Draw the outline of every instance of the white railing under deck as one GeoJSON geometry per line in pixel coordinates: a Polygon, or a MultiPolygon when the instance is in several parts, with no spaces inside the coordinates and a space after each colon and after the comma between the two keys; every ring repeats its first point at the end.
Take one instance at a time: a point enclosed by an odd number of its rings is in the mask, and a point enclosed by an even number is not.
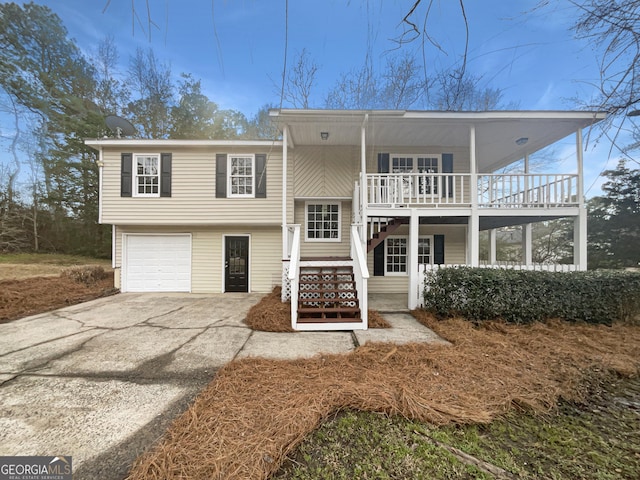
{"type": "MultiPolygon", "coordinates": [[[[580,271],[579,266],[572,264],[532,264],[528,265],[510,264],[480,264],[477,268],[507,269],[535,271],[566,272],[580,271]]],[[[446,268],[469,267],[468,265],[458,264],[448,264],[438,265],[418,264],[419,277],[418,288],[414,293],[417,297],[417,306],[424,306],[423,299],[423,290],[425,286],[426,276],[428,272],[446,268]]]]}
{"type": "Polygon", "coordinates": [[[482,207],[542,207],[571,206],[578,205],[577,193],[578,189],[578,175],[572,174],[483,174],[478,176],[478,193],[479,197],[478,204],[482,207]]]}
{"type": "Polygon", "coordinates": [[[291,314],[291,322],[292,328],[296,329],[297,320],[298,290],[299,286],[298,282],[300,262],[300,225],[293,225],[289,227],[293,232],[291,244],[288,273],[288,279],[290,284],[291,314]]]}
{"type": "Polygon", "coordinates": [[[397,174],[366,174],[366,190],[367,206],[380,207],[417,206],[468,207],[474,205],[484,208],[491,207],[510,208],[565,207],[578,205],[578,174],[491,174],[411,173],[397,174]],[[471,199],[471,182],[477,182],[478,199],[471,199]]]}
{"type": "Polygon", "coordinates": [[[367,174],[367,197],[369,205],[379,205],[390,206],[415,204],[448,205],[470,204],[469,188],[471,179],[471,174],[464,174],[410,173],[400,174],[367,174]]]}
{"type": "Polygon", "coordinates": [[[360,307],[362,322],[363,325],[359,328],[368,329],[368,283],[369,273],[367,265],[367,259],[359,233],[359,225],[351,225],[351,256],[353,260],[353,269],[359,303],[360,307]]]}

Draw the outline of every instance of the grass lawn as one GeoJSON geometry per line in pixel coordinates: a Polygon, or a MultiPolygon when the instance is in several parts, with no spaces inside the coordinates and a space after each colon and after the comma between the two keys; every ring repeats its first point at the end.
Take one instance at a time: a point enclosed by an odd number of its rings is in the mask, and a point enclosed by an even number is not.
{"type": "Polygon", "coordinates": [[[349,410],[338,413],[325,422],[302,442],[273,477],[278,480],[312,479],[392,478],[469,479],[518,478],[585,479],[603,480],[614,479],[636,479],[640,468],[640,379],[617,379],[612,377],[610,382],[594,385],[585,402],[560,402],[557,409],[543,415],[514,411],[488,424],[435,426],[387,415],[349,410]]]}
{"type": "Polygon", "coordinates": [[[21,279],[40,276],[57,276],[65,269],[74,266],[99,265],[106,269],[110,268],[112,262],[107,259],[99,259],[74,255],[42,253],[18,253],[14,254],[0,254],[0,280],[21,279]]]}

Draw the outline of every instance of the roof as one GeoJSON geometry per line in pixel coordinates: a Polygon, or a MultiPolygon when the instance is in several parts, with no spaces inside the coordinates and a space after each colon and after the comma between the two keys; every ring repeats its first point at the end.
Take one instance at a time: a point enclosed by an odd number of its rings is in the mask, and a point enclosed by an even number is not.
{"type": "Polygon", "coordinates": [[[122,147],[126,148],[143,147],[170,148],[177,147],[261,147],[282,146],[282,141],[278,140],[205,140],[161,139],[142,139],[120,138],[103,138],[101,139],[86,139],[84,143],[93,148],[98,149],[101,147],[122,147]]]}
{"type": "Polygon", "coordinates": [[[445,152],[447,148],[460,147],[470,148],[470,127],[475,127],[476,154],[480,172],[487,172],[496,170],[558,141],[579,130],[593,125],[607,117],[605,112],[577,111],[492,111],[470,112],[390,110],[320,110],[276,109],[270,111],[270,115],[280,128],[287,126],[291,145],[361,145],[361,127],[365,126],[367,146],[388,147],[398,146],[439,147],[445,152]],[[321,140],[320,132],[329,132],[328,140],[321,140]],[[526,143],[518,144],[515,140],[527,138],[526,143]]]}

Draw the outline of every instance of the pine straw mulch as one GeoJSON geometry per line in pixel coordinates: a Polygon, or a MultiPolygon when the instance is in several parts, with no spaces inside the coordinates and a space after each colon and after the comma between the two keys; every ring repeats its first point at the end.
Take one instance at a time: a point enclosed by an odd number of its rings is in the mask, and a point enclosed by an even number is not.
{"type": "MultiPolygon", "coordinates": [[[[254,330],[270,332],[294,332],[291,326],[291,321],[290,302],[281,302],[281,287],[275,287],[272,292],[264,297],[248,311],[244,322],[254,330]]],[[[368,328],[391,328],[391,326],[376,310],[368,310],[368,328]]]]}
{"type": "Polygon", "coordinates": [[[433,424],[489,422],[513,407],[548,412],[560,398],[573,401],[581,398],[586,379],[615,372],[630,377],[638,373],[640,354],[640,327],[616,324],[611,327],[553,322],[522,326],[491,323],[478,327],[458,318],[438,322],[425,312],[416,312],[416,317],[451,342],[450,346],[439,344],[366,344],[349,354],[317,356],[311,359],[280,361],[252,358],[233,361],[225,366],[185,413],[176,420],[159,444],[136,460],[128,480],[221,478],[228,479],[264,479],[277,470],[285,457],[309,433],[333,412],[349,408],[399,415],[433,424]]]}
{"type": "MultiPolygon", "coordinates": [[[[92,280],[88,282],[68,274],[70,272],[65,270],[60,276],[52,277],[35,277],[17,280],[8,280],[0,281],[0,323],[4,323],[30,315],[42,313],[63,307],[87,301],[116,293],[119,291],[113,288],[113,272],[105,272],[104,278],[92,280]]],[[[70,270],[74,272],[78,270],[70,270]]]]}

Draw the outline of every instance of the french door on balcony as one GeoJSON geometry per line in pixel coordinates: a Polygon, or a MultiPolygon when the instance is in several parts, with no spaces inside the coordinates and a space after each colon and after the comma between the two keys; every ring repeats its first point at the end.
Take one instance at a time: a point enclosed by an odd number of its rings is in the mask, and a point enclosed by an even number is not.
{"type": "Polygon", "coordinates": [[[391,155],[391,173],[402,174],[419,174],[402,176],[402,184],[396,187],[395,197],[397,203],[407,203],[408,199],[422,198],[431,196],[434,197],[438,195],[438,180],[429,174],[438,174],[441,170],[440,163],[440,155],[391,155]]]}

